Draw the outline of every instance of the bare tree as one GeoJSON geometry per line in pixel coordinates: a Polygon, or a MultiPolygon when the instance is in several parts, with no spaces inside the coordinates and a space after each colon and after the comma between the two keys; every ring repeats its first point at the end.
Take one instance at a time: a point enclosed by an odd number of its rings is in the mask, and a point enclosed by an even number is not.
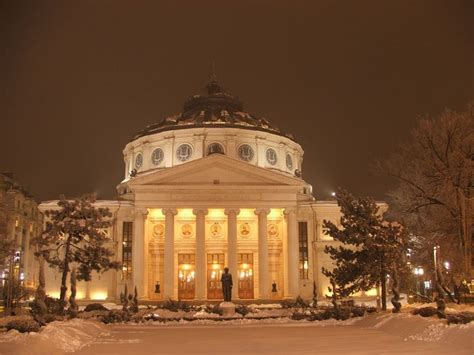
{"type": "Polygon", "coordinates": [[[422,117],[411,133],[411,138],[398,149],[389,159],[376,162],[375,167],[378,172],[395,178],[398,184],[390,193],[392,213],[415,233],[422,236],[428,245],[443,245],[443,254],[453,258],[454,263],[458,262],[465,277],[471,274],[472,236],[470,230],[472,223],[473,186],[474,170],[474,100],[465,112],[456,112],[447,109],[437,117],[422,117]],[[455,244],[455,250],[450,249],[455,244]]]}

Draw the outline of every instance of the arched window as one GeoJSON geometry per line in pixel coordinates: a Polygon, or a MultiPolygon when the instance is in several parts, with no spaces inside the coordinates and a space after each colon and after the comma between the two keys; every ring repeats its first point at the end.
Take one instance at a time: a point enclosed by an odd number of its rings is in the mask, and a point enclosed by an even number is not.
{"type": "Polygon", "coordinates": [[[216,154],[214,153],[220,154],[224,154],[224,150],[223,146],[219,143],[213,143],[209,145],[207,151],[207,155],[216,154]]]}

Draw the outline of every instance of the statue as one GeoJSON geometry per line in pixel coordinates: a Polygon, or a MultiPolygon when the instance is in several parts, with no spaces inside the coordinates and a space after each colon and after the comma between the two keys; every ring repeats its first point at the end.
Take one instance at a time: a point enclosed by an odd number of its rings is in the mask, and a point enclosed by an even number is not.
{"type": "Polygon", "coordinates": [[[229,272],[229,268],[225,266],[224,271],[224,272],[221,277],[222,288],[224,297],[224,302],[231,302],[231,298],[233,282],[232,281],[232,276],[229,272]]]}

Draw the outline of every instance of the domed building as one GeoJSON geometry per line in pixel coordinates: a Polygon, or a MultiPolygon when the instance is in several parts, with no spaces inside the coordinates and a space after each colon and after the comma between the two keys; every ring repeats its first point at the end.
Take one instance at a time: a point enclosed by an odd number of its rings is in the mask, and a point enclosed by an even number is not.
{"type": "MultiPolygon", "coordinates": [[[[119,197],[118,201],[98,201],[97,205],[109,208],[113,214],[113,225],[109,231],[111,247],[122,264],[122,270],[94,276],[92,282],[80,283],[77,298],[117,301],[126,284],[129,290],[136,286],[141,300],[148,301],[173,299],[188,300],[222,300],[221,275],[225,267],[229,267],[234,280],[232,300],[274,300],[295,298],[299,295],[311,299],[314,291],[322,298],[327,291],[328,281],[321,273],[321,266],[330,267],[331,262],[323,251],[325,245],[333,241],[322,232],[322,221],[326,219],[337,221],[341,215],[335,201],[316,201],[312,194],[312,187],[303,180],[303,149],[290,134],[283,133],[266,119],[246,112],[240,100],[224,91],[215,78],[211,78],[204,95],[194,95],[185,102],[181,113],[169,117],[138,132],[123,150],[124,164],[124,179],[117,187],[119,197]]],[[[47,285],[49,294],[59,293],[59,280],[54,271],[50,270],[47,285]]],[[[41,204],[41,210],[57,208],[57,200],[41,204]]]]}

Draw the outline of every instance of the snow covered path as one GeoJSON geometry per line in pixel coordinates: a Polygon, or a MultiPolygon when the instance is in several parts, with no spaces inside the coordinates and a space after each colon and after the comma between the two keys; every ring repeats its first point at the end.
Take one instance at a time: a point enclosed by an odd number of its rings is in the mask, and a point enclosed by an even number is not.
{"type": "Polygon", "coordinates": [[[203,320],[162,323],[158,322],[105,325],[97,322],[77,319],[67,322],[52,322],[39,333],[22,334],[13,331],[0,335],[0,354],[60,354],[75,352],[79,354],[259,354],[455,354],[474,354],[473,336],[474,332],[474,322],[466,325],[449,325],[435,318],[424,318],[407,314],[394,315],[388,312],[340,322],[333,320],[309,322],[305,321],[293,321],[286,318],[278,319],[254,320],[244,319],[222,322],[203,320]]]}
{"type": "Polygon", "coordinates": [[[151,326],[114,326],[112,330],[112,336],[102,344],[94,344],[81,350],[77,354],[230,354],[373,354],[472,354],[471,349],[460,349],[456,350],[445,344],[434,343],[411,340],[407,341],[400,337],[391,335],[378,330],[362,328],[354,325],[321,327],[313,324],[247,325],[243,326],[229,325],[212,325],[167,326],[163,327],[151,326]]]}

